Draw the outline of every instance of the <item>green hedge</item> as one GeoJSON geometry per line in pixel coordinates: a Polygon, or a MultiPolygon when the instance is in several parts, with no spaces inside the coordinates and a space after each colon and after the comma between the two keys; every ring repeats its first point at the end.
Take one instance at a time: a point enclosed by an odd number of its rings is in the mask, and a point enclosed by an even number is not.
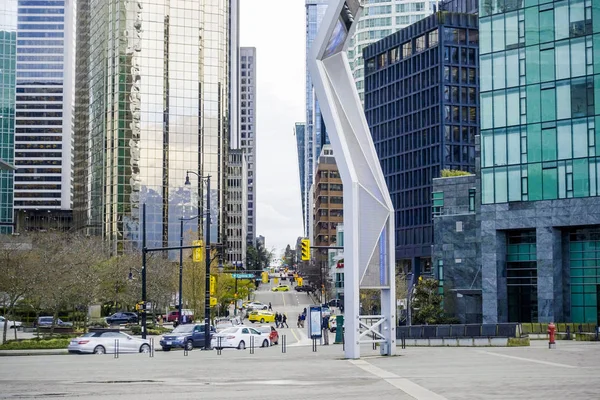
{"type": "Polygon", "coordinates": [[[530,341],[529,337],[515,338],[510,338],[509,336],[508,340],[508,344],[507,342],[508,347],[521,347],[530,346],[530,341]]]}
{"type": "Polygon", "coordinates": [[[21,350],[44,349],[65,349],[68,347],[71,337],[59,337],[61,338],[41,339],[12,340],[0,345],[0,350],[21,350]]]}

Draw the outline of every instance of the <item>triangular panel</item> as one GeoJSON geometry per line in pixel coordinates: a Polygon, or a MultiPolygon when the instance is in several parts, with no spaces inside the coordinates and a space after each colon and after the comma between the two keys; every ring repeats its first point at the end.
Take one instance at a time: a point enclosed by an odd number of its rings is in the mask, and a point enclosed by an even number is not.
{"type": "Polygon", "coordinates": [[[387,220],[390,211],[361,186],[359,185],[359,194],[358,198],[360,210],[359,219],[359,230],[360,234],[359,243],[359,277],[363,276],[367,268],[369,262],[372,257],[373,253],[376,249],[376,245],[379,239],[380,234],[387,220]]]}

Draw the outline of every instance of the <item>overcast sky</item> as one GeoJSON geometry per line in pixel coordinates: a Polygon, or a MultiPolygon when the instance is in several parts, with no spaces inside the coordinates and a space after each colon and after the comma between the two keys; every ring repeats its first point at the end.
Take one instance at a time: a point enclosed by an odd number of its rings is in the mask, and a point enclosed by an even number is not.
{"type": "Polygon", "coordinates": [[[294,123],[305,121],[304,87],[305,83],[305,13],[304,0],[241,0],[241,45],[245,47],[257,47],[257,108],[256,112],[257,168],[257,235],[266,236],[266,249],[276,248],[276,256],[289,244],[293,247],[298,236],[302,236],[303,230],[297,153],[295,137],[293,133],[294,123]]]}

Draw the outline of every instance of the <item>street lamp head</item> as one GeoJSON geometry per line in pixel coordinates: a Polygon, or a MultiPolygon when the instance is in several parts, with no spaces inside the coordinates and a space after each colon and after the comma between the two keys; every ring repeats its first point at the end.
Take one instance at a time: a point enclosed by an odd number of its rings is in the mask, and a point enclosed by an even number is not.
{"type": "Polygon", "coordinates": [[[189,173],[186,173],[185,185],[188,186],[192,185],[191,184],[189,177],[189,173]]]}

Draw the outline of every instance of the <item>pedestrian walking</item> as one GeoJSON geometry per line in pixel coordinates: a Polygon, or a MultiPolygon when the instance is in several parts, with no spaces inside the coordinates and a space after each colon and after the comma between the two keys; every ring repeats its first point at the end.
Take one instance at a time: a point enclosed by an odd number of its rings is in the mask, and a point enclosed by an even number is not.
{"type": "Polygon", "coordinates": [[[269,302],[268,309],[270,311],[272,311],[272,306],[271,302],[269,302]]]}
{"type": "Polygon", "coordinates": [[[329,345],[329,318],[328,316],[324,316],[322,320],[323,340],[323,345],[329,345]]]}
{"type": "Polygon", "coordinates": [[[287,316],[286,314],[282,314],[282,319],[281,328],[282,326],[282,329],[284,324],[286,328],[290,328],[289,327],[287,323],[287,316]]]}
{"type": "Polygon", "coordinates": [[[305,321],[306,317],[306,314],[304,313],[300,315],[301,319],[301,327],[304,328],[305,321]]]}
{"type": "Polygon", "coordinates": [[[299,314],[297,320],[297,327],[300,328],[301,326],[301,320],[302,316],[303,315],[299,314]]]}
{"type": "Polygon", "coordinates": [[[276,311],[275,318],[276,328],[279,328],[280,326],[280,314],[277,312],[276,311]]]}

